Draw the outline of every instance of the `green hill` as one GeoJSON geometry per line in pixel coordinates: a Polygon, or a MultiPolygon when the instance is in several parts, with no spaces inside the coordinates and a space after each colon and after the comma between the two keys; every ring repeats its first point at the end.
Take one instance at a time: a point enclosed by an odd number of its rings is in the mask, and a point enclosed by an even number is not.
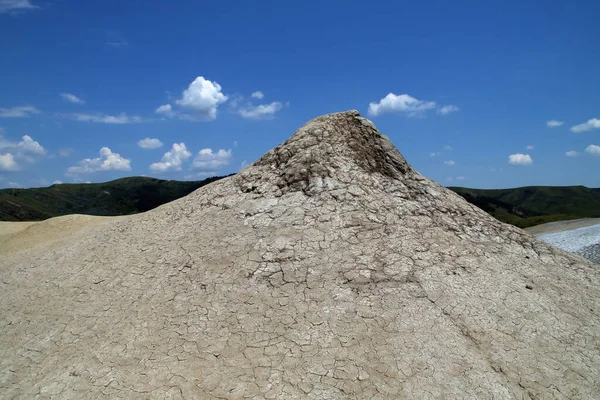
{"type": "Polygon", "coordinates": [[[531,186],[526,187],[507,189],[474,189],[459,187],[448,187],[452,190],[473,204],[500,220],[523,228],[554,221],[590,217],[600,217],[600,188],[589,188],[582,186],[567,186],[563,187],[543,186],[531,186]]]}
{"type": "MultiPolygon", "coordinates": [[[[200,181],[171,181],[142,177],[130,177],[104,183],[88,184],[58,184],[43,188],[19,189],[0,189],[0,221],[35,221],[68,214],[83,214],[109,216],[126,215],[146,211],[184,196],[201,187],[224,177],[213,177],[200,181]]],[[[531,186],[511,189],[474,189],[459,187],[449,188],[470,202],[500,220],[523,228],[554,221],[590,217],[600,217],[600,189],[594,189],[581,186],[556,187],[544,186],[531,186]]]]}
{"type": "Polygon", "coordinates": [[[24,189],[0,189],[0,220],[7,221],[35,221],[68,214],[83,214],[107,216],[126,215],[146,211],[184,196],[201,187],[224,177],[213,177],[200,181],[170,181],[144,177],[130,177],[104,183],[84,184],[56,184],[49,187],[24,189]]]}

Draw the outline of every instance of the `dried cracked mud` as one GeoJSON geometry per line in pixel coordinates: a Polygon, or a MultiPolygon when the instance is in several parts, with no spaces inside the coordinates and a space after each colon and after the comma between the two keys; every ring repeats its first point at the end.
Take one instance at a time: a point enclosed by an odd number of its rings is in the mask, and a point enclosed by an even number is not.
{"type": "Polygon", "coordinates": [[[600,397],[600,277],[596,266],[580,257],[552,247],[520,229],[500,223],[451,192],[416,173],[387,138],[355,111],[317,117],[298,130],[290,139],[235,176],[208,185],[185,197],[143,214],[88,225],[61,241],[44,242],[0,256],[0,398],[113,399],[404,399],[588,399],[600,397]]]}

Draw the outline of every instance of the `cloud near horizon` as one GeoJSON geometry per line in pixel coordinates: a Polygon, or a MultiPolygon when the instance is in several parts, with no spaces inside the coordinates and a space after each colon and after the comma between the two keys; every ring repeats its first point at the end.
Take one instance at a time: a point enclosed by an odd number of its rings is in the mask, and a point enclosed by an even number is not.
{"type": "Polygon", "coordinates": [[[518,154],[513,154],[509,156],[509,164],[514,165],[521,165],[526,166],[531,165],[533,164],[533,160],[529,154],[528,154],[516,153],[518,154]]]}
{"type": "Polygon", "coordinates": [[[77,174],[85,174],[103,171],[131,171],[130,160],[123,158],[119,153],[113,153],[109,147],[102,147],[99,152],[100,157],[89,159],[85,159],[80,161],[74,166],[68,168],[65,175],[70,176],[77,174]]]}
{"type": "Polygon", "coordinates": [[[152,172],[159,173],[167,172],[172,171],[180,171],[184,162],[188,160],[191,157],[192,153],[187,150],[185,143],[181,142],[182,143],[173,143],[171,150],[165,153],[162,158],[160,162],[156,162],[151,164],[149,168],[152,172]]]}

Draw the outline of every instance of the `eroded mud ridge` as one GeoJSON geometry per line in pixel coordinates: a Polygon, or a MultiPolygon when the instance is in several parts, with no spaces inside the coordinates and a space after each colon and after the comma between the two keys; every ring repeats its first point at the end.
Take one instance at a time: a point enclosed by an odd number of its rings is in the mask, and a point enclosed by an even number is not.
{"type": "Polygon", "coordinates": [[[587,399],[600,397],[600,281],[596,267],[582,258],[552,247],[517,228],[502,224],[412,169],[391,143],[355,111],[322,116],[304,125],[287,141],[235,176],[210,184],[184,198],[146,213],[92,226],[58,244],[44,244],[0,258],[2,278],[0,310],[0,398],[30,398],[37,395],[63,399],[110,398],[196,398],[429,399],[587,399]]]}

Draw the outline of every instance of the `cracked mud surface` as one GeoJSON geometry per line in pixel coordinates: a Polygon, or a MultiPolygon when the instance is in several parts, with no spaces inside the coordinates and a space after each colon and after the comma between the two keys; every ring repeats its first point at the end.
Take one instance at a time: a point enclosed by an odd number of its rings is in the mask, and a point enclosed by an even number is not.
{"type": "Polygon", "coordinates": [[[80,399],[104,398],[241,399],[298,398],[321,399],[587,399],[600,397],[600,278],[597,267],[580,257],[559,250],[518,229],[499,222],[413,170],[391,143],[354,111],[323,116],[306,124],[293,137],[235,176],[208,185],[185,197],[146,213],[91,225],[61,242],[46,243],[0,257],[0,397],[80,399]]]}

